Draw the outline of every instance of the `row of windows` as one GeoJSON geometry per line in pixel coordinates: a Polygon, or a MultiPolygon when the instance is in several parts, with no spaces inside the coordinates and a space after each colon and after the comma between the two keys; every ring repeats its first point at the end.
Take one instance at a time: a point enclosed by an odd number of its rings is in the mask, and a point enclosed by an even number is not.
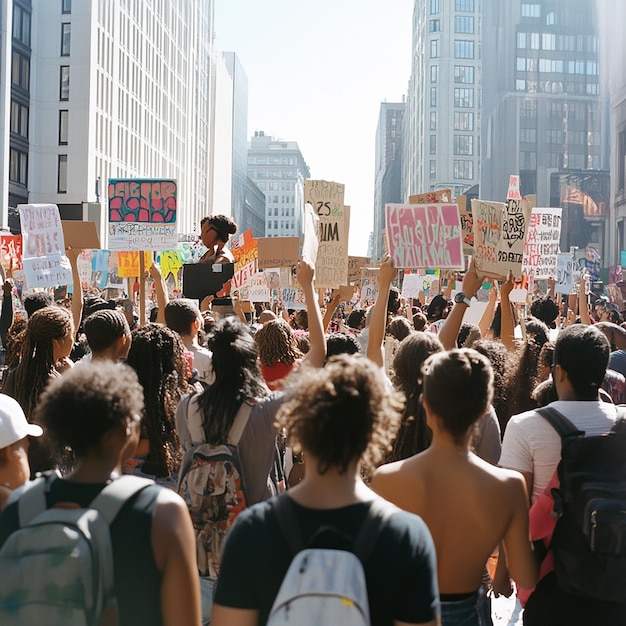
{"type": "MultiPolygon", "coordinates": [[[[281,220],[280,223],[280,229],[285,230],[295,230],[295,223],[293,222],[281,220]]],[[[272,229],[277,230],[279,229],[279,220],[273,220],[273,228],[272,225],[272,220],[267,220],[266,224],[268,229],[272,229]]]]}
{"type": "Polygon", "coordinates": [[[542,81],[517,79],[516,82],[516,91],[524,91],[528,93],[565,93],[575,95],[588,95],[592,96],[599,95],[599,84],[596,82],[587,83],[577,82],[566,82],[565,84],[561,81],[542,81]]]}
{"type": "Polygon", "coordinates": [[[599,39],[597,36],[569,35],[558,35],[551,33],[525,32],[517,32],[517,48],[522,49],[570,51],[583,52],[598,53],[599,47],[599,39]]]}
{"type": "MultiPolygon", "coordinates": [[[[467,131],[471,132],[474,131],[474,113],[470,112],[465,112],[455,111],[453,118],[453,128],[457,131],[467,131]]],[[[438,120],[438,116],[436,111],[430,111],[430,131],[437,131],[438,120]]]]}
{"type": "Polygon", "coordinates": [[[295,188],[295,183],[291,182],[276,182],[272,181],[267,183],[262,181],[257,182],[257,186],[263,191],[267,190],[272,191],[280,191],[278,190],[287,191],[293,191],[295,188]]]}
{"type": "MultiPolygon", "coordinates": [[[[457,156],[474,156],[474,137],[470,135],[455,135],[453,138],[453,154],[457,156]]],[[[429,140],[429,153],[432,157],[437,154],[437,135],[430,135],[429,140]]]]}
{"type": "MultiPolygon", "coordinates": [[[[294,211],[295,211],[294,207],[289,208],[281,207],[280,210],[280,216],[285,217],[294,216],[294,211]]],[[[272,216],[272,210],[274,211],[273,215],[278,217],[279,213],[279,207],[268,207],[268,216],[272,216]]],[[[275,200],[271,197],[267,197],[266,202],[278,202],[278,200],[275,200]]],[[[294,201],[292,196],[292,202],[294,201]]]]}
{"type": "MultiPolygon", "coordinates": [[[[600,136],[598,132],[576,131],[567,131],[567,133],[561,130],[545,130],[545,142],[549,144],[556,144],[561,145],[565,143],[569,145],[581,145],[600,146],[600,136]]],[[[520,143],[537,143],[537,130],[533,128],[520,128],[520,143]]]]}
{"type": "MultiPolygon", "coordinates": [[[[475,59],[475,42],[468,40],[454,40],[454,58],[459,59],[475,59]]],[[[430,41],[430,58],[439,58],[440,54],[440,41],[436,39],[430,41]]]]}
{"type": "MultiPolygon", "coordinates": [[[[561,118],[566,115],[569,120],[585,120],[588,116],[591,121],[597,121],[597,108],[586,103],[569,102],[565,104],[561,102],[551,102],[549,112],[550,118],[561,118]]],[[[537,115],[537,100],[533,99],[524,99],[521,104],[520,113],[520,117],[530,119],[536,119],[537,115]]]]}
{"type": "MultiPolygon", "coordinates": [[[[475,34],[474,17],[470,16],[455,16],[454,21],[454,33],[471,34],[475,34]]],[[[429,32],[441,32],[441,21],[438,17],[433,19],[429,20],[429,32]]]]}
{"type": "MultiPolygon", "coordinates": [[[[474,12],[474,0],[455,0],[455,11],[460,12],[474,12]]],[[[433,15],[440,13],[440,0],[430,0],[430,14],[433,15]]]]}
{"type": "Polygon", "coordinates": [[[13,11],[13,38],[28,47],[30,47],[31,41],[31,14],[15,3],[13,11]]]}
{"type": "MultiPolygon", "coordinates": [[[[454,82],[459,83],[474,84],[474,66],[454,66],[454,82]]],[[[437,83],[439,79],[439,66],[433,64],[430,69],[430,83],[437,83]]]]}
{"type": "Polygon", "coordinates": [[[516,62],[516,67],[517,71],[523,71],[549,73],[564,73],[585,75],[599,75],[599,64],[594,61],[577,60],[573,61],[567,61],[559,59],[529,58],[523,57],[517,57],[516,62]]]}
{"type": "MultiPolygon", "coordinates": [[[[68,156],[65,154],[59,154],[57,168],[57,193],[63,194],[67,193],[68,169],[68,156]]],[[[70,69],[68,65],[60,65],[59,84],[59,100],[64,101],[69,100],[70,77],[70,69]]],[[[63,109],[59,111],[58,126],[58,141],[59,145],[67,145],[69,134],[69,111],[63,109]]],[[[71,25],[68,21],[61,24],[61,56],[69,56],[71,48],[71,25]]],[[[61,10],[62,14],[71,14],[71,0],[61,0],[61,10]]]]}
{"type": "MultiPolygon", "coordinates": [[[[457,108],[474,108],[474,88],[454,88],[454,106],[457,108]]],[[[434,107],[438,106],[438,89],[435,87],[431,87],[430,92],[430,106],[434,107]]]]}
{"type": "Polygon", "coordinates": [[[295,165],[295,158],[291,157],[256,157],[248,157],[248,165],[295,165]]]}
{"type": "Polygon", "coordinates": [[[265,170],[261,169],[256,171],[256,176],[253,171],[251,175],[252,178],[294,178],[295,174],[294,170],[265,170]]]}

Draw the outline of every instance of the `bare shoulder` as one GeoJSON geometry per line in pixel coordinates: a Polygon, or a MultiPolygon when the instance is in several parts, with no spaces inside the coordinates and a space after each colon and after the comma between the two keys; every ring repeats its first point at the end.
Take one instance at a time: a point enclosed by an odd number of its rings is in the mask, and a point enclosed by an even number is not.
{"type": "Polygon", "coordinates": [[[411,458],[387,464],[379,467],[374,473],[370,487],[381,496],[404,509],[412,511],[415,505],[415,501],[420,499],[422,491],[419,486],[421,479],[419,468],[419,462],[416,462],[416,456],[411,458]]]}
{"type": "Polygon", "coordinates": [[[473,459],[474,464],[484,471],[495,485],[501,485],[506,489],[525,489],[525,480],[523,475],[518,471],[493,465],[476,456],[473,459]]]}

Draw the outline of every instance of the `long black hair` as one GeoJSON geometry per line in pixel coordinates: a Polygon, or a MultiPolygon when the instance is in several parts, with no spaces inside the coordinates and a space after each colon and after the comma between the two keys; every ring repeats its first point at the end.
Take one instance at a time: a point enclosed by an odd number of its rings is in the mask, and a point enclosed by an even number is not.
{"type": "Polygon", "coordinates": [[[199,395],[198,404],[203,414],[203,426],[206,442],[216,445],[225,442],[241,404],[248,399],[263,397],[268,394],[258,363],[258,349],[255,341],[245,325],[232,316],[219,321],[207,343],[213,354],[212,364],[215,377],[214,382],[199,395]]]}

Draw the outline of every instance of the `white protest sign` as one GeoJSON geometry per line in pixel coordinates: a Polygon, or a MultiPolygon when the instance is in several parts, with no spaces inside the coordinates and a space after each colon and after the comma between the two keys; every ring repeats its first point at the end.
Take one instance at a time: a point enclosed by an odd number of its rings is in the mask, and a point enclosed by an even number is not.
{"type": "Polygon", "coordinates": [[[315,267],[318,254],[319,242],[318,238],[319,218],[315,212],[311,203],[306,202],[304,212],[303,235],[303,242],[302,257],[305,262],[315,267]]]}
{"type": "Polygon", "coordinates": [[[259,271],[251,277],[248,283],[248,297],[251,302],[270,302],[270,292],[267,281],[266,276],[264,271],[259,271]]]}
{"type": "Polygon", "coordinates": [[[511,175],[509,179],[509,183],[507,195],[507,199],[521,200],[522,198],[520,191],[520,180],[519,176],[511,175]]]}
{"type": "Polygon", "coordinates": [[[530,220],[524,242],[524,253],[522,270],[524,274],[537,280],[555,278],[557,269],[557,256],[559,252],[559,245],[561,230],[561,208],[535,208],[531,210],[530,220]]]}
{"type": "Polygon", "coordinates": [[[557,255],[557,265],[556,278],[555,293],[570,294],[574,285],[574,275],[577,265],[574,259],[574,253],[561,253],[557,255]]]}
{"type": "Polygon", "coordinates": [[[23,251],[23,267],[28,288],[47,287],[72,284],[72,275],[70,262],[64,253],[65,249],[61,222],[58,207],[53,204],[26,204],[18,206],[21,223],[23,251]]]}
{"type": "Polygon", "coordinates": [[[285,309],[300,310],[306,309],[306,304],[303,291],[285,287],[280,288],[282,302],[285,309]]]}
{"type": "Polygon", "coordinates": [[[413,298],[418,299],[421,291],[423,290],[423,283],[424,277],[418,274],[404,274],[401,295],[407,298],[413,298]]]}
{"type": "Polygon", "coordinates": [[[248,282],[256,272],[256,259],[248,263],[240,269],[234,273],[231,285],[232,289],[237,290],[248,286],[248,282]]]}

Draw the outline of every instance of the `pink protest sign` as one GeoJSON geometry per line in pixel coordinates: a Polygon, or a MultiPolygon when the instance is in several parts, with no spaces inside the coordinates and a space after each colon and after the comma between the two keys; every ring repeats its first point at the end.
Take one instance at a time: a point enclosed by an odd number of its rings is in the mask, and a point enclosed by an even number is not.
{"type": "Polygon", "coordinates": [[[389,204],[385,206],[386,220],[386,227],[389,243],[389,252],[398,268],[447,269],[463,268],[462,232],[458,208],[457,204],[439,204],[417,205],[389,204]]]}

